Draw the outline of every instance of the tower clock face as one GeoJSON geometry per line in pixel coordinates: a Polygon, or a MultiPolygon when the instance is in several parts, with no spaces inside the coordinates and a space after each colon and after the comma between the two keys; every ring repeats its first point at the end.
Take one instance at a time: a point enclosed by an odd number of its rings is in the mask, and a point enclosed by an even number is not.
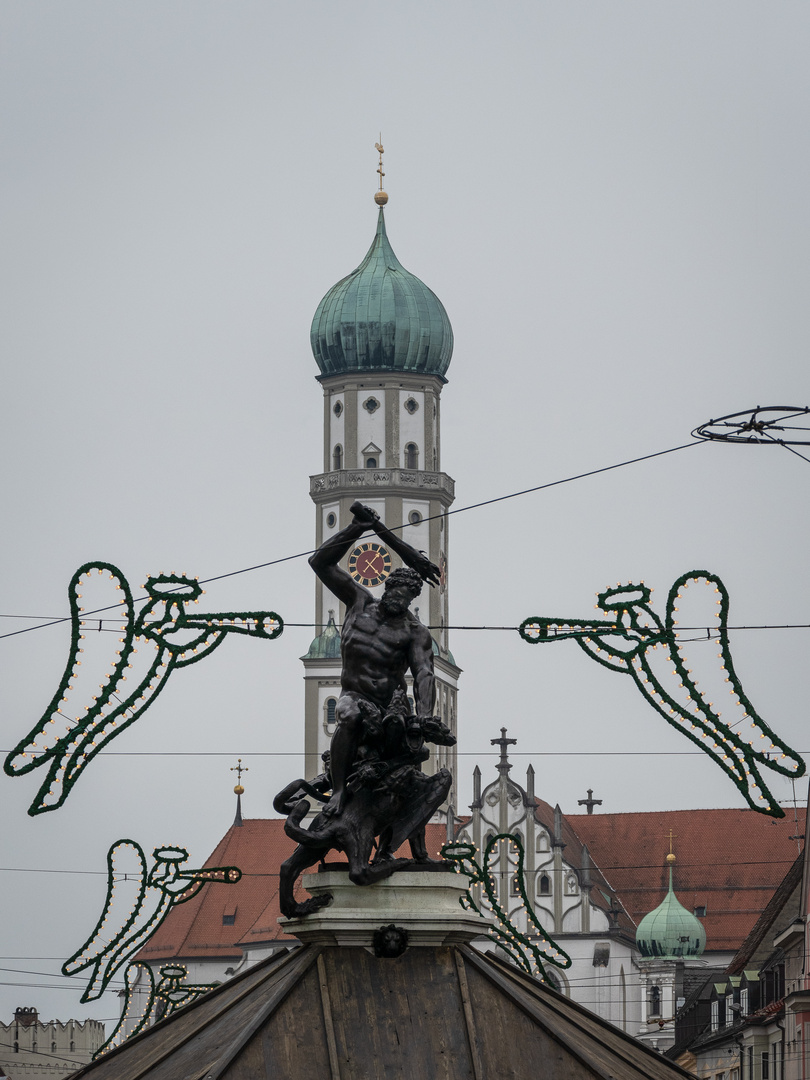
{"type": "Polygon", "coordinates": [[[357,545],[348,557],[348,570],[355,581],[367,587],[372,588],[382,583],[389,575],[391,571],[391,556],[384,546],[376,543],[367,542],[357,545]]]}

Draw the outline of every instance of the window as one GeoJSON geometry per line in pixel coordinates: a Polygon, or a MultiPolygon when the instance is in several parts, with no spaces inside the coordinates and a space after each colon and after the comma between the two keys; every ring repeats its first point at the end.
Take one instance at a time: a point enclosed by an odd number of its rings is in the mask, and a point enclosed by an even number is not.
{"type": "Polygon", "coordinates": [[[745,1016],[749,1014],[750,1011],[749,1006],[749,991],[747,987],[740,990],[740,1012],[741,1016],[745,1016]]]}
{"type": "Polygon", "coordinates": [[[761,1054],[761,1080],[770,1080],[770,1061],[769,1052],[763,1051],[761,1054]]]}
{"type": "Polygon", "coordinates": [[[334,697],[328,697],[324,704],[324,725],[327,734],[331,736],[336,728],[336,711],[337,699],[334,697]]]}
{"type": "Polygon", "coordinates": [[[418,468],[418,449],[415,443],[411,442],[406,444],[404,449],[405,453],[405,468],[414,470],[418,468]]]}
{"type": "Polygon", "coordinates": [[[326,524],[329,529],[334,528],[336,524],[337,520],[336,515],[331,512],[326,515],[326,524]]]}
{"type": "Polygon", "coordinates": [[[342,413],[343,409],[342,402],[339,400],[334,403],[333,410],[335,417],[340,417],[342,413]]]}
{"type": "Polygon", "coordinates": [[[732,992],[726,995],[725,1020],[725,1026],[729,1026],[733,1024],[735,1019],[734,1008],[734,994],[732,992]]]}
{"type": "Polygon", "coordinates": [[[423,520],[420,511],[412,510],[408,516],[409,523],[412,525],[417,525],[423,520]]]}
{"type": "Polygon", "coordinates": [[[711,1002],[711,1013],[710,1028],[712,1032],[716,1032],[719,1028],[719,1002],[715,1000],[711,1002]]]}
{"type": "Polygon", "coordinates": [[[363,403],[363,407],[370,413],[374,412],[380,407],[380,403],[375,397],[370,397],[363,403]]]}
{"type": "Polygon", "coordinates": [[[55,1052],[57,1049],[57,1044],[55,1040],[51,1042],[51,1052],[55,1052]]]}
{"type": "Polygon", "coordinates": [[[365,467],[368,469],[375,469],[377,466],[377,458],[373,457],[366,458],[365,467]]]}
{"type": "Polygon", "coordinates": [[[419,404],[413,397],[409,397],[404,404],[404,408],[412,415],[419,409],[419,404]]]}
{"type": "Polygon", "coordinates": [[[333,470],[342,470],[342,447],[340,444],[336,444],[333,451],[333,470]]]}
{"type": "Polygon", "coordinates": [[[520,885],[519,876],[516,874],[512,876],[510,886],[511,895],[514,897],[520,897],[520,885]]]}
{"type": "Polygon", "coordinates": [[[661,992],[658,986],[653,985],[649,988],[648,995],[648,1016],[653,1017],[658,1017],[661,1013],[661,992]]]}
{"type": "Polygon", "coordinates": [[[551,891],[551,884],[549,876],[544,871],[539,877],[537,890],[539,895],[546,896],[550,895],[551,891]]]}
{"type": "Polygon", "coordinates": [[[701,918],[706,916],[706,905],[698,905],[694,907],[694,915],[701,918]]]}
{"type": "Polygon", "coordinates": [[[228,926],[235,925],[235,913],[231,914],[223,914],[222,921],[222,926],[228,926]]]}

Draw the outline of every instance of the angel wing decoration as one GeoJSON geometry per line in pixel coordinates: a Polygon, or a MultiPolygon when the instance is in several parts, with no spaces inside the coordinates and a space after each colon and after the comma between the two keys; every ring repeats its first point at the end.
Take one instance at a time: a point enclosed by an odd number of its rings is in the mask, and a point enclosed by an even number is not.
{"type": "Polygon", "coordinates": [[[71,639],[68,663],[57,690],[39,721],[6,758],[3,769],[9,776],[18,776],[48,765],[48,772],[28,811],[31,816],[61,807],[85,767],[110,741],[141,716],[159,694],[173,669],[199,662],[221,644],[229,633],[272,640],[282,632],[284,622],[272,611],[191,614],[185,607],[198,602],[203,591],[196,579],[174,574],[149,577],[144,587],[149,599],[137,616],[130,586],[121,571],[110,563],[87,563],[74,573],[68,589],[70,607],[71,639]],[[88,616],[85,595],[92,590],[95,612],[113,608],[115,615],[112,631],[88,616]]]}
{"type": "Polygon", "coordinates": [[[770,729],[747,697],[733,666],[728,631],[729,595],[720,578],[706,571],[693,571],[678,578],[669,591],[663,623],[650,606],[651,590],[643,584],[612,587],[599,594],[597,606],[610,618],[586,620],[529,617],[518,629],[522,639],[533,644],[572,639],[593,659],[609,669],[630,675],[648,702],[669,723],[706,752],[734,782],[752,809],[775,818],[785,816],[758,769],[758,765],[794,779],[805,774],[805,762],[770,729]],[[694,672],[698,664],[703,670],[706,647],[719,649],[699,681],[694,672]],[[707,638],[695,638],[694,626],[706,626],[707,638]],[[722,710],[715,704],[722,694],[729,710],[722,710]]]}
{"type": "Polygon", "coordinates": [[[468,892],[461,899],[462,905],[485,918],[487,917],[473,899],[473,887],[481,885],[482,898],[495,920],[489,927],[489,936],[530,975],[546,981],[544,962],[562,969],[571,967],[571,958],[550,937],[541,925],[526,894],[524,870],[524,850],[520,836],[508,833],[500,833],[489,838],[484,853],[483,868],[475,858],[477,850],[473,845],[455,842],[445,844],[441,850],[442,857],[456,863],[457,871],[466,875],[469,880],[468,892]],[[510,874],[517,882],[519,897],[527,918],[527,934],[523,934],[500,904],[493,886],[493,863],[510,863],[510,874]]]}
{"type": "Polygon", "coordinates": [[[67,977],[89,969],[89,980],[80,1000],[86,1002],[98,999],[121,967],[125,966],[163,922],[172,907],[190,899],[208,882],[234,883],[241,879],[241,871],[235,867],[190,869],[183,867],[189,856],[184,848],[165,847],[154,849],[154,865],[149,870],[143,850],[135,841],[124,839],[111,846],[107,858],[107,895],[102,913],[88,940],[62,965],[62,973],[67,977]]]}
{"type": "Polygon", "coordinates": [[[148,1025],[166,1017],[214,988],[217,984],[187,984],[188,969],[183,965],[166,965],[159,968],[161,977],[156,986],[151,966],[134,960],[129,963],[124,973],[123,1003],[119,1020],[109,1037],[92,1056],[94,1060],[140,1032],[148,1025]]]}

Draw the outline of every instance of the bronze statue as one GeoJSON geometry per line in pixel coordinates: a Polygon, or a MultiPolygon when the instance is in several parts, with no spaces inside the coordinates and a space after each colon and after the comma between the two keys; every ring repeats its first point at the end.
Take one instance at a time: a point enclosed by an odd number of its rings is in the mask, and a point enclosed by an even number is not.
{"type": "Polygon", "coordinates": [[[282,915],[301,916],[318,909],[328,898],[310,899],[299,905],[292,896],[298,874],[336,848],[348,856],[350,880],[360,885],[379,880],[412,860],[395,860],[394,852],[407,839],[416,862],[431,862],[425,844],[425,825],[448,794],[453,779],[446,768],[427,776],[419,767],[429,756],[426,741],[451,746],[456,740],[444,723],[432,715],[435,697],[432,638],[427,628],[408,610],[411,602],[421,591],[423,581],[438,582],[439,568],[386,527],[372,509],[357,502],[352,505],[353,522],[320,547],[308,561],[320,578],[347,607],[341,637],[341,694],[336,707],[337,724],[325,773],[311,781],[294,781],[277,796],[274,807],[289,814],[284,828],[300,845],[281,868],[280,897],[282,915]],[[391,573],[380,600],[337,565],[354,544],[370,529],[407,565],[391,573]],[[310,808],[306,794],[326,802],[308,830],[300,825],[310,808]],[[411,671],[416,712],[412,713],[408,702],[405,675],[411,671]],[[375,841],[378,853],[370,863],[375,841]]]}

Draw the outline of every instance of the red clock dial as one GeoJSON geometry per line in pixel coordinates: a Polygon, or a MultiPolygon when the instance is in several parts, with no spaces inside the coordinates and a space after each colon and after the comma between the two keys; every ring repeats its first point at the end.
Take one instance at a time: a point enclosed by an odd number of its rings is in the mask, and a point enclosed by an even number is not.
{"type": "Polygon", "coordinates": [[[367,587],[373,587],[385,580],[391,571],[391,556],[382,545],[374,543],[364,543],[357,546],[349,556],[348,565],[349,572],[355,580],[367,587]]]}

